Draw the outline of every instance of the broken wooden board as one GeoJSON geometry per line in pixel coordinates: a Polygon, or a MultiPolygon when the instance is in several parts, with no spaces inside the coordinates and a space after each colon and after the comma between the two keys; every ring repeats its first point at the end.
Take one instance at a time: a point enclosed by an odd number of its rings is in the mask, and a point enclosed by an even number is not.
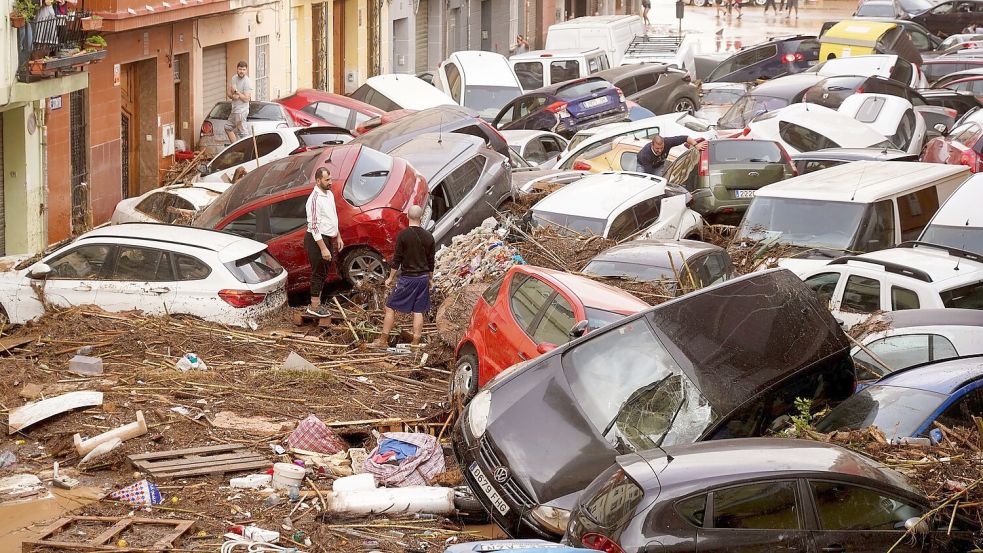
{"type": "Polygon", "coordinates": [[[250,417],[244,417],[229,411],[222,411],[214,415],[209,421],[214,427],[223,429],[236,430],[252,433],[267,435],[275,435],[291,431],[296,424],[294,421],[275,421],[269,418],[260,416],[250,417]]]}
{"type": "Polygon", "coordinates": [[[223,444],[219,445],[132,455],[128,457],[135,467],[144,472],[158,478],[183,477],[221,474],[269,468],[272,463],[260,454],[250,451],[248,446],[240,444],[223,444]]]}
{"type": "Polygon", "coordinates": [[[36,336],[9,336],[0,339],[0,353],[11,353],[10,350],[17,348],[31,342],[35,341],[40,337],[36,336]]]}
{"type": "Polygon", "coordinates": [[[168,549],[172,549],[178,544],[174,543],[196,523],[192,520],[81,516],[63,517],[42,530],[38,538],[26,540],[22,543],[22,553],[29,553],[38,547],[71,551],[90,551],[111,549],[115,552],[128,552],[168,549]],[[116,547],[115,541],[123,532],[136,526],[163,526],[172,527],[172,530],[162,536],[152,544],[142,544],[132,547],[116,547]],[[70,542],[60,541],[55,535],[66,531],[75,523],[104,523],[106,527],[104,531],[87,541],[76,541],[70,542]]]}
{"type": "Polygon", "coordinates": [[[8,426],[8,434],[13,434],[36,423],[68,411],[79,408],[97,406],[103,404],[103,393],[94,391],[77,391],[50,398],[14,409],[10,412],[8,426]]]}

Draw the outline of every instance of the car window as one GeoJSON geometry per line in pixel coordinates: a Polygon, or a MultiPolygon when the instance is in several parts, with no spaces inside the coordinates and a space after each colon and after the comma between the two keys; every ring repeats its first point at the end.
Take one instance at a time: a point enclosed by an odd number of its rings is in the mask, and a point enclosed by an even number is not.
{"type": "Polygon", "coordinates": [[[546,104],[546,97],[541,95],[526,97],[517,103],[517,108],[515,116],[517,118],[525,117],[532,113],[539,111],[541,107],[546,104]]]}
{"type": "Polygon", "coordinates": [[[519,102],[518,100],[514,102],[506,105],[506,107],[502,109],[496,118],[493,123],[496,128],[501,128],[514,121],[516,112],[519,102]]]}
{"type": "Polygon", "coordinates": [[[839,148],[840,145],[831,139],[817,132],[802,126],[786,121],[779,121],[779,134],[782,139],[798,151],[805,152],[828,148],[839,148]]]}
{"type": "Polygon", "coordinates": [[[315,108],[315,115],[319,118],[337,127],[346,128],[351,114],[351,109],[326,102],[318,102],[315,108]]]}
{"type": "Polygon", "coordinates": [[[617,81],[612,84],[622,90],[622,92],[625,96],[629,96],[633,95],[638,92],[639,88],[637,87],[636,82],[634,78],[629,77],[624,79],[617,81]]]}
{"type": "Polygon", "coordinates": [[[519,327],[529,333],[531,325],[549,298],[554,292],[553,288],[537,278],[528,276],[521,280],[513,278],[510,288],[510,306],[512,314],[519,327]]]}
{"type": "Polygon", "coordinates": [[[607,238],[619,242],[627,238],[637,231],[639,227],[637,226],[635,218],[631,209],[626,209],[614,218],[609,229],[607,238]]]}
{"type": "Polygon", "coordinates": [[[704,284],[705,286],[717,283],[726,280],[731,277],[734,269],[731,260],[725,252],[711,253],[706,259],[705,266],[710,280],[704,284]]]}
{"type": "Polygon", "coordinates": [[[920,305],[917,293],[909,289],[897,286],[891,286],[892,310],[918,309],[920,305]]]}
{"type": "Polygon", "coordinates": [[[210,267],[198,259],[194,257],[182,254],[173,254],[177,269],[177,280],[185,281],[200,280],[208,277],[211,271],[210,267]]]}
{"type": "Polygon", "coordinates": [[[593,74],[603,69],[600,63],[599,58],[595,57],[587,59],[588,69],[588,74],[593,74]]]}
{"type": "Polygon", "coordinates": [[[51,269],[48,279],[78,279],[99,280],[104,278],[103,269],[115,246],[107,245],[83,245],[64,253],[47,262],[51,269]]]}
{"type": "Polygon", "coordinates": [[[580,62],[576,60],[566,60],[564,61],[554,61],[550,62],[550,78],[552,84],[560,83],[580,77],[580,62]]]}
{"type": "Polygon", "coordinates": [[[562,144],[552,137],[546,137],[541,140],[547,159],[559,155],[564,149],[562,144]]]}
{"type": "Polygon", "coordinates": [[[169,281],[174,280],[169,258],[163,251],[155,249],[126,246],[120,246],[116,261],[112,280],[123,281],[169,281]]]}
{"type": "Polygon", "coordinates": [[[563,86],[556,91],[555,95],[560,99],[569,100],[577,99],[590,94],[597,89],[605,89],[610,87],[609,83],[600,78],[594,77],[563,86]]]}
{"type": "Polygon", "coordinates": [[[844,163],[844,161],[836,160],[800,160],[795,163],[801,175],[840,165],[844,163]]]}
{"type": "Polygon", "coordinates": [[[983,282],[978,282],[957,288],[944,291],[939,294],[945,307],[950,308],[983,309],[983,282]]]}
{"type": "Polygon", "coordinates": [[[224,170],[255,159],[253,145],[251,139],[247,139],[238,141],[219,153],[209,165],[209,169],[214,172],[224,170]]]}
{"type": "Polygon", "coordinates": [[[924,33],[915,29],[907,29],[908,34],[915,48],[921,52],[927,51],[932,49],[933,45],[930,38],[924,33]]]}
{"type": "Polygon", "coordinates": [[[955,6],[955,2],[948,2],[939,4],[934,8],[930,11],[934,15],[942,15],[947,14],[952,12],[955,6]]]}
{"type": "Polygon", "coordinates": [[[573,309],[569,302],[560,294],[556,294],[544,313],[532,336],[535,343],[550,343],[556,345],[566,343],[570,339],[569,334],[575,322],[573,309]]]}
{"type": "Polygon", "coordinates": [[[859,234],[857,248],[863,251],[870,252],[879,250],[893,246],[895,241],[894,205],[891,200],[882,200],[867,209],[868,216],[864,218],[859,234]]]}
{"type": "Polygon", "coordinates": [[[633,172],[638,170],[637,161],[637,152],[625,152],[621,154],[620,161],[620,166],[622,171],[629,171],[633,172]]]}
{"type": "Polygon", "coordinates": [[[659,78],[659,75],[653,72],[649,72],[647,73],[643,73],[638,75],[634,78],[636,87],[640,92],[656,85],[659,78]]]}
{"type": "Polygon", "coordinates": [[[900,149],[907,150],[913,139],[916,125],[916,119],[913,109],[908,109],[903,114],[898,126],[896,133],[887,138],[900,149]]]}
{"type": "Polygon", "coordinates": [[[269,252],[264,250],[240,259],[233,261],[224,263],[224,265],[233,275],[238,280],[243,283],[250,284],[256,284],[268,281],[282,274],[284,270],[277,260],[270,255],[269,252]]]}
{"type": "Polygon", "coordinates": [[[461,104],[462,90],[461,76],[458,67],[452,62],[445,64],[444,69],[449,89],[449,94],[456,103],[461,104]]]}
{"type": "Polygon", "coordinates": [[[798,510],[796,503],[794,480],[780,482],[764,482],[713,491],[713,529],[799,529],[798,510]]]}
{"type": "Polygon", "coordinates": [[[618,536],[620,532],[632,519],[646,495],[644,490],[622,469],[616,465],[601,475],[581,494],[582,501],[578,514],[573,517],[573,524],[580,523],[579,514],[585,515],[582,520],[588,527],[596,525],[606,529],[611,536],[618,536]]]}
{"type": "Polygon", "coordinates": [[[471,192],[477,184],[480,178],[485,165],[485,157],[479,154],[466,161],[459,167],[450,173],[444,181],[448,188],[455,203],[459,202],[471,192]]]}
{"type": "Polygon", "coordinates": [[[914,68],[910,62],[899,58],[890,74],[890,78],[905,84],[911,83],[914,68]]]}
{"type": "Polygon", "coordinates": [[[782,163],[784,159],[779,145],[772,141],[724,140],[710,142],[708,150],[708,156],[710,164],[727,163],[782,163]]]}
{"type": "Polygon", "coordinates": [[[844,292],[841,307],[858,312],[869,313],[880,309],[880,281],[875,279],[858,275],[852,275],[848,278],[844,292]]]}
{"type": "Polygon", "coordinates": [[[707,495],[703,494],[680,501],[675,505],[675,509],[679,516],[691,524],[697,527],[703,527],[705,519],[707,498],[707,495]]]}
{"type": "Polygon", "coordinates": [[[267,210],[260,208],[254,210],[241,215],[227,224],[222,230],[250,239],[256,239],[257,233],[257,229],[266,227],[266,217],[268,214],[267,210]],[[262,218],[262,225],[259,223],[262,218]]]}
{"type": "Polygon", "coordinates": [[[314,127],[300,130],[296,134],[302,145],[311,148],[330,145],[338,145],[346,143],[351,140],[351,135],[347,133],[335,131],[323,128],[314,127]]]}
{"type": "Polygon", "coordinates": [[[500,290],[504,282],[505,277],[504,275],[488,286],[482,294],[483,298],[488,305],[493,306],[496,302],[500,290]]]}
{"type": "Polygon", "coordinates": [[[967,393],[957,400],[944,411],[936,420],[940,423],[950,428],[957,427],[966,427],[973,428],[975,424],[973,417],[979,417],[983,410],[983,387],[979,387],[967,393]]]}
{"type": "Polygon", "coordinates": [[[906,368],[918,364],[952,358],[957,356],[956,350],[950,341],[943,336],[930,334],[908,334],[882,338],[865,345],[867,351],[860,349],[853,358],[858,364],[858,379],[876,379],[888,373],[906,368]],[[885,368],[878,360],[887,365],[885,368]]]}
{"type": "Polygon", "coordinates": [[[286,121],[290,117],[286,115],[283,108],[280,104],[276,103],[250,102],[249,111],[247,115],[247,120],[278,121],[286,121]]]}
{"type": "Polygon", "coordinates": [[[734,58],[734,67],[732,71],[736,71],[751,65],[765,61],[776,56],[778,52],[776,44],[769,44],[758,47],[754,47],[745,52],[737,54],[734,58]]]}
{"type": "Polygon", "coordinates": [[[523,153],[524,158],[531,163],[536,164],[542,163],[551,156],[547,156],[541,141],[534,139],[527,143],[526,147],[523,153]]]}
{"type": "Polygon", "coordinates": [[[166,209],[169,194],[165,192],[157,192],[148,196],[137,204],[135,208],[136,210],[157,220],[163,221],[165,217],[166,209]]]}
{"type": "Polygon", "coordinates": [[[542,62],[536,62],[519,62],[514,65],[516,75],[522,86],[523,90],[533,90],[541,88],[545,85],[543,78],[544,74],[542,62]]]}
{"type": "Polygon", "coordinates": [[[901,241],[916,240],[939,207],[939,201],[936,188],[933,186],[899,197],[897,201],[901,230],[901,241]]]}
{"type": "Polygon", "coordinates": [[[872,530],[905,531],[904,522],[910,518],[920,517],[924,514],[920,508],[901,500],[870,489],[839,482],[810,481],[810,485],[814,498],[815,505],[822,529],[828,531],[868,531],[872,530]]]}
{"type": "Polygon", "coordinates": [[[261,236],[260,241],[266,241],[273,237],[281,236],[307,225],[306,214],[306,204],[307,196],[298,196],[271,204],[268,208],[269,210],[269,236],[261,236]]]}
{"type": "Polygon", "coordinates": [[[837,272],[830,272],[828,273],[821,273],[808,278],[804,282],[818,297],[823,304],[828,306],[832,298],[841,274],[837,272]]]}
{"type": "Polygon", "coordinates": [[[661,201],[663,196],[646,199],[640,202],[631,208],[636,220],[637,228],[644,229],[652,225],[658,218],[660,213],[661,201]]]}
{"type": "Polygon", "coordinates": [[[384,188],[388,180],[393,164],[393,158],[386,154],[363,146],[360,150],[355,164],[343,190],[343,198],[356,207],[364,205],[377,197],[384,188]]]}
{"type": "Polygon", "coordinates": [[[446,183],[442,182],[433,188],[430,195],[430,199],[432,211],[432,220],[439,223],[449,211],[452,206],[456,205],[453,200],[448,191],[448,187],[446,183]]]}

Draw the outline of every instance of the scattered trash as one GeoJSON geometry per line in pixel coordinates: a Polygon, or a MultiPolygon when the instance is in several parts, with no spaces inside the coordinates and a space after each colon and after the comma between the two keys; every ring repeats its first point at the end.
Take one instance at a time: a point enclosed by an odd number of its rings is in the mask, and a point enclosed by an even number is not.
{"type": "Polygon", "coordinates": [[[333,491],[340,492],[344,492],[377,489],[377,484],[374,475],[366,473],[357,475],[349,476],[336,479],[332,486],[333,491]]]}
{"type": "Polygon", "coordinates": [[[154,550],[168,550],[175,549],[177,540],[195,525],[195,521],[175,519],[158,519],[127,517],[72,516],[59,519],[42,530],[37,538],[25,540],[22,546],[24,551],[32,551],[41,548],[75,552],[80,551],[105,551],[115,547],[125,547],[129,545],[121,535],[134,535],[150,531],[156,533],[154,545],[154,550]],[[93,538],[86,540],[74,535],[69,538],[71,528],[90,527],[93,538]],[[120,541],[127,545],[120,546],[120,541]]]}
{"type": "Polygon", "coordinates": [[[106,442],[104,442],[95,447],[80,460],[79,465],[83,465],[95,459],[103,456],[109,453],[117,447],[122,446],[122,441],[118,436],[106,442]]]}
{"type": "Polygon", "coordinates": [[[185,372],[192,370],[199,370],[204,371],[208,370],[207,364],[194,353],[186,353],[183,357],[179,358],[175,365],[175,369],[185,372]]]}
{"type": "Polygon", "coordinates": [[[292,486],[300,486],[306,474],[306,470],[290,463],[274,463],[272,482],[274,488],[282,489],[286,489],[292,486]]]}
{"type": "Polygon", "coordinates": [[[268,467],[270,463],[266,458],[242,444],[222,444],[218,445],[133,455],[128,457],[137,468],[157,478],[198,476],[249,471],[268,467]]]}
{"type": "Polygon", "coordinates": [[[0,503],[24,499],[31,498],[47,491],[46,487],[38,477],[32,474],[19,474],[6,477],[0,479],[0,503]]]}
{"type": "Polygon", "coordinates": [[[288,371],[316,371],[317,367],[311,362],[292,351],[291,351],[281,366],[281,370],[288,371]]]}
{"type": "Polygon", "coordinates": [[[103,374],[103,362],[101,358],[82,355],[75,355],[69,362],[68,370],[73,373],[85,376],[97,376],[103,374]]]}
{"type": "Polygon", "coordinates": [[[366,449],[362,448],[350,448],[347,453],[351,461],[352,470],[354,474],[359,474],[363,473],[364,469],[363,465],[368,456],[366,449]]]}
{"type": "Polygon", "coordinates": [[[73,435],[73,442],[77,452],[81,455],[85,455],[101,444],[116,439],[123,441],[146,434],[148,430],[146,422],[142,411],[136,411],[136,421],[109,431],[103,433],[88,439],[83,440],[80,434],[73,435]]]}
{"type": "Polygon", "coordinates": [[[503,242],[500,235],[492,228],[481,226],[464,235],[455,236],[449,245],[441,248],[436,254],[433,281],[433,293],[441,297],[452,291],[462,288],[474,282],[484,282],[502,274],[516,263],[514,258],[518,253],[514,248],[503,242]]]}
{"type": "Polygon", "coordinates": [[[79,356],[89,356],[94,352],[94,347],[90,345],[79,347],[76,353],[79,356]]]}
{"type": "Polygon", "coordinates": [[[326,494],[329,512],[352,514],[412,514],[416,513],[447,514],[454,512],[454,492],[452,488],[425,486],[410,486],[399,488],[381,488],[340,491],[331,491],[326,494]]]}
{"type": "Polygon", "coordinates": [[[9,451],[5,451],[0,454],[0,469],[6,468],[11,466],[17,463],[17,457],[13,452],[9,451]]]}
{"type": "Polygon", "coordinates": [[[371,452],[363,464],[364,471],[375,475],[380,483],[399,487],[408,486],[426,486],[435,475],[444,472],[445,466],[442,449],[434,436],[420,433],[394,432],[381,433],[380,445],[371,452]]]}
{"type": "Polygon", "coordinates": [[[279,434],[293,429],[293,423],[289,421],[277,422],[265,417],[256,416],[254,417],[243,417],[229,411],[223,411],[216,414],[211,421],[212,425],[218,428],[268,435],[279,434]]]}
{"type": "Polygon", "coordinates": [[[242,477],[232,478],[229,485],[233,488],[250,489],[256,489],[269,484],[272,480],[272,476],[268,474],[252,474],[242,477]]]}
{"type": "Polygon", "coordinates": [[[273,452],[277,455],[285,455],[287,450],[280,445],[276,444],[271,444],[271,448],[273,452]]]}
{"type": "Polygon", "coordinates": [[[170,409],[173,412],[177,413],[184,416],[188,416],[192,413],[191,412],[187,407],[181,406],[177,406],[170,409]]]}
{"type": "Polygon", "coordinates": [[[264,501],[264,507],[271,507],[281,504],[282,500],[279,495],[274,493],[266,498],[264,501]]]}
{"type": "Polygon", "coordinates": [[[317,453],[335,454],[346,449],[347,445],[322,421],[312,414],[298,424],[297,428],[288,437],[287,442],[292,449],[301,449],[317,453]]]}
{"type": "Polygon", "coordinates": [[[265,529],[251,525],[249,526],[235,525],[228,528],[228,532],[233,534],[240,535],[252,541],[270,543],[278,541],[280,537],[279,532],[265,529]]]}
{"type": "Polygon", "coordinates": [[[111,498],[127,503],[134,506],[147,505],[158,505],[163,503],[163,498],[157,486],[145,479],[109,494],[111,498]]]}
{"type": "Polygon", "coordinates": [[[288,488],[288,500],[291,502],[296,502],[300,500],[300,490],[297,485],[293,485],[288,488]]]}
{"type": "Polygon", "coordinates": [[[354,473],[352,464],[346,452],[342,451],[331,455],[321,454],[300,449],[291,449],[292,453],[301,458],[294,461],[295,465],[298,461],[306,463],[309,463],[329,474],[336,477],[350,476],[354,473]]]}
{"type": "Polygon", "coordinates": [[[103,393],[94,391],[77,391],[28,404],[10,411],[8,423],[8,434],[13,434],[41,421],[70,410],[101,405],[103,401],[103,393]]]}
{"type": "Polygon", "coordinates": [[[79,481],[66,475],[59,474],[59,463],[54,461],[52,482],[55,487],[71,490],[80,485],[79,481]]]}

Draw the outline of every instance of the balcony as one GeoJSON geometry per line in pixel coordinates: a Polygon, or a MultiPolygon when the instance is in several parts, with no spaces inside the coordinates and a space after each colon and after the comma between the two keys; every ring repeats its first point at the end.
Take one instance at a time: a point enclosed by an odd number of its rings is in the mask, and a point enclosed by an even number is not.
{"type": "Polygon", "coordinates": [[[29,21],[17,31],[18,63],[18,80],[23,83],[31,83],[47,79],[65,76],[83,71],[86,65],[97,62],[106,57],[105,44],[92,44],[86,41],[92,40],[87,29],[92,27],[89,11],[80,10],[65,15],[45,16],[41,14],[33,21],[29,21]]]}
{"type": "Polygon", "coordinates": [[[103,31],[108,33],[119,32],[215,14],[230,10],[230,0],[86,0],[87,9],[104,19],[103,31]]]}

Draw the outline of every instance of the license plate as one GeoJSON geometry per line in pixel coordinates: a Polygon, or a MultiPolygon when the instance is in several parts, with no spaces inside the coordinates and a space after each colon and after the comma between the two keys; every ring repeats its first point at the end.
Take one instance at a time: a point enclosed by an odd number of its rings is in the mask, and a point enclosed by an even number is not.
{"type": "Polygon", "coordinates": [[[599,106],[608,103],[608,97],[600,97],[585,101],[581,104],[583,108],[587,109],[599,106]]]}
{"type": "Polygon", "coordinates": [[[480,489],[491,501],[500,514],[504,515],[508,513],[510,508],[504,500],[493,487],[490,482],[475,462],[470,465],[469,470],[474,477],[480,489]]]}
{"type": "Polygon", "coordinates": [[[754,198],[756,190],[735,190],[735,198],[754,198]]]}

